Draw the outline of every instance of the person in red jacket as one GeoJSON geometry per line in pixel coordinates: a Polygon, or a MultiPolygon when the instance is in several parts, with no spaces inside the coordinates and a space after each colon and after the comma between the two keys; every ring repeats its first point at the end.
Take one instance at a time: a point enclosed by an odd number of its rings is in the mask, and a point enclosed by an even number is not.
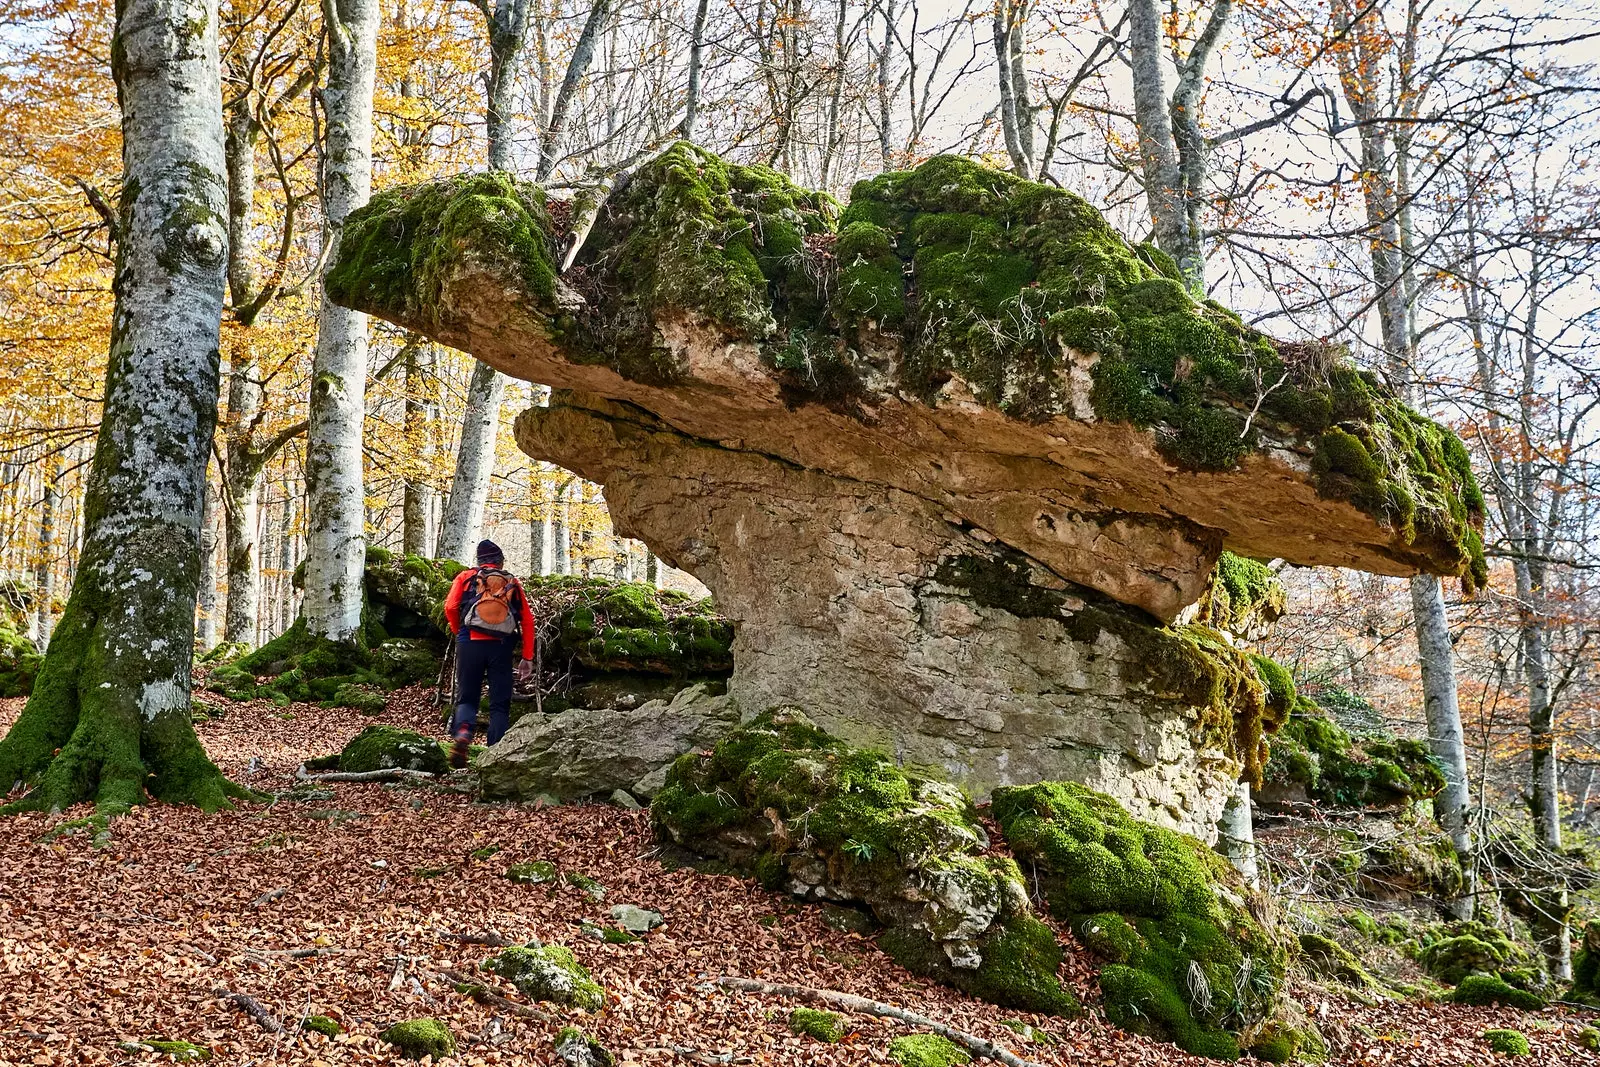
{"type": "Polygon", "coordinates": [[[514,675],[525,682],[532,676],[536,636],[535,622],[530,603],[519,581],[503,569],[504,554],[496,543],[484,539],[476,548],[477,567],[462,571],[454,581],[444,604],[445,615],[457,642],[457,671],[456,710],[452,721],[453,747],[451,762],[456,768],[465,767],[473,728],[477,720],[483,683],[487,678],[490,698],[488,745],[496,744],[507,729],[513,684],[513,659],[519,657],[514,675]]]}

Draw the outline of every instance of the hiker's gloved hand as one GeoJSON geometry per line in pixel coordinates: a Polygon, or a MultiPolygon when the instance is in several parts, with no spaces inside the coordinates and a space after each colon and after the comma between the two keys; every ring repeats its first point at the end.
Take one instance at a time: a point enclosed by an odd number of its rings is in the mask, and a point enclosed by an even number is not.
{"type": "Polygon", "coordinates": [[[534,665],[532,661],[528,659],[521,659],[515,669],[515,677],[518,682],[525,684],[532,680],[534,672],[534,665]]]}

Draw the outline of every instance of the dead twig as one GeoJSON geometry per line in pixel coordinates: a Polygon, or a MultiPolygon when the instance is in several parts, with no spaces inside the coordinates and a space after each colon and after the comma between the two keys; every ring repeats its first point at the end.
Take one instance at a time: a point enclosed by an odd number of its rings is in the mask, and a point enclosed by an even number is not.
{"type": "Polygon", "coordinates": [[[495,931],[488,930],[475,933],[457,933],[449,932],[440,934],[441,938],[454,940],[466,944],[484,945],[491,947],[510,947],[521,943],[506,938],[495,931]]]}
{"type": "Polygon", "coordinates": [[[712,985],[731,991],[761,993],[809,1001],[841,1008],[849,1011],[891,1019],[933,1032],[963,1046],[975,1055],[996,1060],[1010,1067],[1040,1067],[1036,1063],[1022,1058],[990,1041],[954,1028],[923,1015],[885,1003],[845,993],[784,984],[777,984],[730,976],[715,979],[712,985]]]}
{"type": "Polygon", "coordinates": [[[553,1020],[553,1016],[537,1009],[510,1000],[496,993],[467,976],[452,970],[445,969],[438,972],[439,976],[453,984],[458,992],[468,996],[478,1003],[505,1011],[522,1018],[543,1022],[553,1020]]]}
{"type": "Polygon", "coordinates": [[[386,768],[363,772],[337,772],[315,773],[307,772],[303,764],[296,771],[295,780],[305,782],[367,782],[390,781],[436,781],[440,777],[429,772],[399,768],[386,768]]]}
{"type": "Polygon", "coordinates": [[[266,1033],[278,1034],[283,1032],[283,1025],[272,1013],[257,1000],[249,995],[233,992],[225,988],[219,987],[213,990],[213,994],[220,997],[248,1015],[258,1023],[266,1033]]]}

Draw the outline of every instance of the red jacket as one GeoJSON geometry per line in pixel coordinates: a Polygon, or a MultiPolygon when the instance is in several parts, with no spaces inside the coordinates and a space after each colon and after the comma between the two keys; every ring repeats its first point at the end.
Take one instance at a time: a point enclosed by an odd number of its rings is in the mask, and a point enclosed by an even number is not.
{"type": "MultiPolygon", "coordinates": [[[[456,577],[444,604],[444,611],[452,633],[460,635],[462,621],[461,600],[468,584],[477,573],[478,567],[464,569],[456,577]]],[[[519,581],[513,578],[520,606],[520,619],[522,650],[522,658],[531,660],[534,656],[536,631],[534,618],[529,601],[519,581]]],[[[475,631],[469,631],[470,640],[499,640],[500,638],[475,631]]]]}

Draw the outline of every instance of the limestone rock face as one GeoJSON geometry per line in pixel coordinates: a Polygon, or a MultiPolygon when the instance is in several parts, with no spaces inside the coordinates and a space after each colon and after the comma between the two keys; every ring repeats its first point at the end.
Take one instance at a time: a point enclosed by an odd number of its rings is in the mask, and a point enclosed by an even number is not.
{"type": "Polygon", "coordinates": [[[710,695],[703,683],[684,688],[671,700],[653,700],[631,709],[573,709],[554,715],[525,714],[476,763],[484,798],[530,800],[542,795],[571,799],[631,788],[648,775],[662,770],[681,754],[713,743],[738,723],[738,712],[727,695],[710,695]]]}
{"type": "Polygon", "coordinates": [[[1262,733],[1277,721],[1249,664],[1216,629],[1163,627],[1203,595],[1224,547],[1245,557],[1482,580],[1481,500],[1460,441],[1322,347],[1274,343],[1216,304],[1194,300],[1160,252],[1127,244],[1080,198],[948,157],[859,184],[845,210],[761,167],[740,167],[679,144],[616,186],[564,275],[554,271],[570,238],[553,231],[541,190],[500,175],[463,177],[385,193],[351,218],[327,283],[331,298],[464,349],[510,375],[558,387],[550,407],[524,413],[516,428],[523,449],[603,483],[616,527],[705,582],[736,629],[730,692],[746,714],[793,702],[849,741],[879,744],[907,762],[936,765],[975,789],[1063,777],[1110,792],[1137,815],[1207,836],[1238,773],[1260,768],[1262,733]]]}

